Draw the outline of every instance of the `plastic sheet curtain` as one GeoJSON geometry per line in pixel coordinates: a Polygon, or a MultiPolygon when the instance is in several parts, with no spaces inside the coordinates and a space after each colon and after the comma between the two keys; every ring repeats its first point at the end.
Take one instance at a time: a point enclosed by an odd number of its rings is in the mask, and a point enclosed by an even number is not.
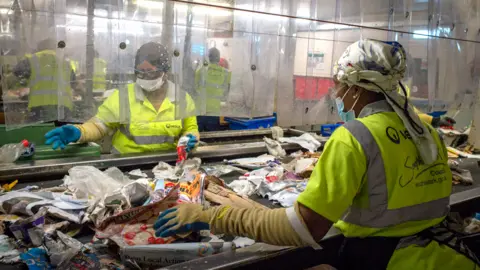
{"type": "MultiPolygon", "coordinates": [[[[135,86],[135,55],[139,47],[151,40],[166,45],[171,62],[171,69],[167,75],[170,85],[169,96],[176,106],[171,119],[180,119],[195,115],[212,115],[242,117],[268,116],[277,113],[278,124],[282,126],[311,125],[338,121],[335,105],[327,93],[333,85],[332,78],[334,64],[348,45],[362,38],[399,41],[408,52],[408,68],[404,83],[412,103],[425,112],[467,110],[474,106],[478,92],[480,0],[336,0],[240,0],[232,1],[118,0],[86,1],[20,0],[0,0],[0,40],[2,76],[2,102],[7,129],[56,120],[64,122],[84,122],[97,115],[102,104],[114,104],[119,109],[102,120],[113,123],[130,123],[132,115],[128,105],[130,89],[135,86]],[[213,47],[219,51],[222,63],[212,63],[207,54],[213,47]]],[[[144,118],[145,122],[158,121],[144,118]]]]}

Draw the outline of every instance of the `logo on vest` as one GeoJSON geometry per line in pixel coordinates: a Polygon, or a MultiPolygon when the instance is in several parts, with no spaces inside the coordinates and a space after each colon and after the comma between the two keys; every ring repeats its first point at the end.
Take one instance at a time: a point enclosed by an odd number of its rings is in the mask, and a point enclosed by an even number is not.
{"type": "Polygon", "coordinates": [[[181,125],[173,124],[166,124],[166,128],[182,128],[181,125]]]}
{"type": "Polygon", "coordinates": [[[415,180],[415,187],[422,187],[428,185],[439,183],[446,181],[446,171],[444,167],[445,165],[441,163],[435,163],[431,165],[426,167],[425,164],[418,155],[415,159],[411,159],[409,155],[405,161],[404,166],[405,170],[403,175],[398,180],[399,184],[402,188],[407,186],[415,180]]]}
{"type": "Polygon", "coordinates": [[[411,135],[409,133],[406,129],[402,131],[403,130],[397,131],[395,128],[391,127],[387,127],[386,130],[386,134],[389,139],[394,143],[396,144],[400,144],[401,140],[401,136],[402,137],[405,139],[412,139],[411,135]]]}

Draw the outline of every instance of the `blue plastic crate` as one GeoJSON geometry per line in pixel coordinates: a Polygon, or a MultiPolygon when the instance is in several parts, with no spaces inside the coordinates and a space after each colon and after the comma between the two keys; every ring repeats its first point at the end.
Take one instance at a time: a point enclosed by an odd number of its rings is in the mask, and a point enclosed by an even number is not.
{"type": "Polygon", "coordinates": [[[429,116],[435,117],[439,117],[446,114],[448,112],[446,111],[435,111],[427,114],[431,115],[429,116]]]}
{"type": "Polygon", "coordinates": [[[322,136],[327,137],[331,136],[331,135],[335,130],[336,129],[342,125],[343,124],[325,124],[321,126],[321,130],[320,131],[322,136]]]}
{"type": "Polygon", "coordinates": [[[275,116],[271,116],[269,117],[265,117],[249,119],[236,118],[232,118],[226,117],[225,119],[229,124],[230,129],[233,130],[242,130],[255,129],[268,128],[273,127],[276,121],[276,117],[275,116]]]}

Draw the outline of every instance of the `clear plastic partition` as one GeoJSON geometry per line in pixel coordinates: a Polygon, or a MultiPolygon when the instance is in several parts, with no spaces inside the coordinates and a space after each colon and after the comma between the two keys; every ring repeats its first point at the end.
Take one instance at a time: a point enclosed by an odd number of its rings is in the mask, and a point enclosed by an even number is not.
{"type": "Polygon", "coordinates": [[[96,117],[106,123],[131,124],[133,120],[143,122],[178,120],[197,115],[248,117],[268,116],[276,112],[280,126],[311,125],[338,121],[334,103],[328,96],[334,64],[350,44],[362,38],[399,41],[407,51],[407,73],[403,81],[413,104],[425,112],[467,109],[473,107],[478,87],[478,26],[480,19],[477,13],[478,4],[474,1],[440,0],[421,1],[347,0],[244,0],[230,1],[196,0],[189,3],[171,0],[101,1],[26,1],[0,0],[0,52],[2,99],[7,129],[38,123],[56,121],[82,123],[96,117]],[[170,68],[165,76],[168,97],[176,109],[166,118],[138,118],[129,105],[133,99],[162,99],[138,87],[136,61],[137,49],[150,42],[156,42],[165,46],[170,68]]]}
{"type": "Polygon", "coordinates": [[[55,15],[55,8],[59,9],[60,14],[62,9],[51,2],[45,6],[45,11],[24,10],[18,5],[12,5],[6,10],[2,7],[2,24],[10,26],[5,34],[2,34],[2,42],[1,49],[7,60],[2,62],[2,90],[3,108],[7,129],[12,129],[43,122],[58,120],[58,105],[71,106],[71,93],[67,88],[59,92],[59,86],[65,84],[67,77],[62,77],[62,81],[59,81],[58,71],[67,72],[68,67],[57,55],[58,42],[56,37],[60,34],[55,26],[62,18],[61,14],[55,15]],[[3,40],[6,36],[12,37],[7,42],[3,40]]]}

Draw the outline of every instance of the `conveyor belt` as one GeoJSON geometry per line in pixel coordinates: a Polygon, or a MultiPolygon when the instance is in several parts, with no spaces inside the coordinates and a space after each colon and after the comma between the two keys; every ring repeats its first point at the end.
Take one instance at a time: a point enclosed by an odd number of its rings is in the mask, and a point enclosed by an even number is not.
{"type": "MultiPolygon", "coordinates": [[[[0,181],[11,181],[17,179],[25,181],[34,180],[38,180],[38,177],[46,177],[51,179],[56,176],[62,176],[66,174],[71,167],[78,166],[92,166],[102,169],[114,166],[124,169],[136,167],[149,166],[156,164],[160,161],[169,162],[175,162],[178,156],[174,150],[167,152],[162,152],[122,155],[103,155],[99,157],[81,157],[18,162],[13,164],[0,164],[0,181]]],[[[219,140],[224,141],[220,144],[212,143],[212,145],[203,146],[199,147],[195,153],[190,154],[190,157],[198,157],[202,159],[217,160],[229,159],[246,155],[251,156],[255,156],[267,153],[267,149],[264,143],[261,139],[265,136],[271,136],[271,132],[268,128],[264,130],[232,131],[214,132],[201,133],[202,140],[218,141],[219,140]],[[242,142],[242,138],[251,137],[261,138],[253,142],[242,142]]],[[[287,143],[281,143],[282,147],[287,151],[296,151],[302,149],[299,145],[287,143]]],[[[304,133],[301,131],[290,129],[284,129],[285,136],[298,136],[304,133]]]]}
{"type": "MultiPolygon", "coordinates": [[[[275,268],[286,269],[291,269],[307,267],[322,263],[329,263],[336,253],[343,238],[337,231],[331,230],[328,235],[321,243],[324,249],[320,251],[315,251],[310,248],[292,248],[279,251],[266,251],[264,252],[250,248],[237,250],[236,252],[226,253],[216,255],[168,267],[168,269],[206,269],[259,268],[264,267],[271,268],[272,264],[275,264],[275,268]]],[[[453,208],[469,204],[470,212],[475,206],[471,206],[470,202],[476,202],[480,196],[480,183],[476,183],[471,186],[454,186],[451,198],[451,204],[453,208]]],[[[124,167],[125,169],[129,165],[135,165],[136,161],[140,160],[149,165],[150,170],[159,160],[174,161],[176,157],[175,154],[166,154],[159,157],[151,155],[136,157],[124,157],[120,165],[113,160],[100,164],[104,168],[111,166],[124,167]]],[[[474,179],[480,179],[480,169],[477,164],[477,160],[470,160],[466,159],[461,161],[461,167],[470,170],[474,179]]],[[[240,147],[239,153],[247,154],[247,152],[257,154],[266,153],[262,143],[254,143],[244,147],[249,148],[249,152],[240,147]]],[[[37,185],[41,187],[47,187],[56,186],[62,183],[62,180],[53,180],[49,181],[20,183],[16,188],[20,188],[26,185],[37,185]]],[[[216,153],[220,153],[212,150],[207,147],[205,151],[199,149],[200,156],[207,157],[216,153]]],[[[253,198],[263,204],[268,204],[268,201],[257,198],[253,198]]],[[[233,180],[236,176],[224,177],[227,182],[233,180]]],[[[78,162],[72,162],[69,166],[78,165],[78,162]]],[[[83,161],[87,164],[99,161],[83,161]]],[[[216,149],[222,149],[227,146],[223,146],[216,149]]],[[[290,146],[294,148],[299,146],[290,146]]]]}

